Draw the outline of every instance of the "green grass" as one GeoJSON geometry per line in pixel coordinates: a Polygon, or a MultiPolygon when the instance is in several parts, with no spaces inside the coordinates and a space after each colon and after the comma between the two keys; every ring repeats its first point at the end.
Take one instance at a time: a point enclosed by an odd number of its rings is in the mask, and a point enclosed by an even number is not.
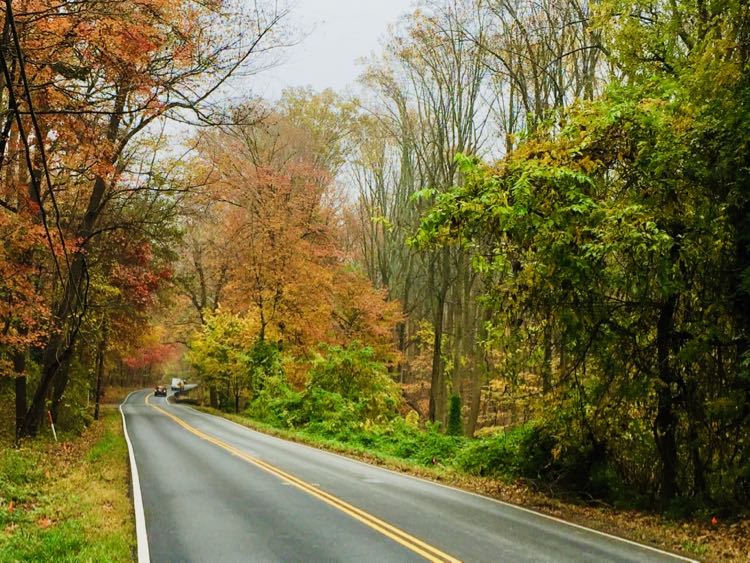
{"type": "Polygon", "coordinates": [[[103,420],[89,428],[79,439],[57,444],[39,440],[27,443],[18,449],[6,448],[0,452],[0,561],[131,561],[135,546],[134,524],[131,504],[128,494],[128,468],[127,447],[123,437],[119,412],[112,407],[103,410],[103,420]]]}
{"type": "Polygon", "coordinates": [[[699,544],[694,541],[690,540],[686,540],[681,542],[681,546],[684,551],[699,557],[703,557],[707,555],[709,551],[708,546],[704,544],[699,544]]]}

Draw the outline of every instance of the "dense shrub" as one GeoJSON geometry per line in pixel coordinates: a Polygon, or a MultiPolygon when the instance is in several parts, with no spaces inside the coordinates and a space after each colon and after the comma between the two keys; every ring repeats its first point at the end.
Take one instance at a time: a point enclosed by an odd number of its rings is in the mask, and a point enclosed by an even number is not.
{"type": "Polygon", "coordinates": [[[551,456],[545,445],[539,441],[540,434],[537,428],[530,423],[486,438],[472,441],[460,452],[455,462],[457,467],[474,475],[512,477],[518,476],[537,477],[545,468],[551,456]]]}
{"type": "Polygon", "coordinates": [[[259,359],[251,363],[263,368],[264,383],[247,409],[247,413],[254,418],[273,425],[288,428],[304,428],[310,432],[333,438],[344,432],[349,434],[365,423],[386,422],[394,418],[399,398],[398,389],[388,375],[384,365],[376,360],[372,349],[355,344],[348,347],[330,347],[325,349],[326,355],[318,357],[312,365],[309,385],[301,392],[292,391],[283,379],[277,350],[272,346],[259,347],[257,343],[252,355],[259,359]]]}
{"type": "Polygon", "coordinates": [[[382,422],[394,418],[400,395],[398,388],[390,377],[384,364],[376,359],[375,352],[372,348],[363,346],[356,342],[346,347],[334,346],[325,348],[322,355],[316,359],[310,372],[309,390],[320,389],[339,394],[343,399],[356,404],[362,420],[378,421],[382,422]]]}
{"type": "Polygon", "coordinates": [[[271,425],[282,428],[293,428],[300,425],[303,394],[290,389],[281,376],[273,376],[266,379],[264,387],[261,391],[257,393],[254,399],[247,407],[246,413],[252,418],[271,425]]]}
{"type": "Polygon", "coordinates": [[[408,423],[402,418],[398,417],[385,424],[354,427],[340,433],[335,437],[339,440],[389,456],[407,460],[423,465],[429,466],[438,464],[449,465],[465,442],[463,438],[450,436],[443,433],[438,425],[429,425],[423,429],[408,423]]]}
{"type": "MultiPolygon", "coordinates": [[[[268,383],[269,379],[277,378],[283,378],[283,370],[280,352],[277,345],[266,340],[256,340],[249,352],[248,357],[248,367],[250,371],[250,387],[254,393],[262,391],[268,383]]],[[[274,379],[272,384],[276,384],[276,380],[274,379]]]]}

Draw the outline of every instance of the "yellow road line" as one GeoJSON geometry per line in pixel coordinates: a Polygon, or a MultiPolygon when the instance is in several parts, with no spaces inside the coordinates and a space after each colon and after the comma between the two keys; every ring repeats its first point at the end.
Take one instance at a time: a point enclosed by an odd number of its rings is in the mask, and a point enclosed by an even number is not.
{"type": "Polygon", "coordinates": [[[277,477],[346,514],[428,560],[435,563],[460,563],[460,560],[453,557],[384,521],[292,475],[244,452],[225,442],[207,434],[193,427],[178,417],[156,405],[150,403],[148,399],[152,395],[146,395],[145,403],[169,418],[196,436],[219,447],[241,459],[277,477]]]}

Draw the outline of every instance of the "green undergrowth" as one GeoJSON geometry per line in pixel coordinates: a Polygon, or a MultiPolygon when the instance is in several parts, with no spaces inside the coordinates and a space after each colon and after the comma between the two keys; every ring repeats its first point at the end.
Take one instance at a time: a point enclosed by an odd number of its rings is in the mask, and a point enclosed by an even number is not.
{"type": "Polygon", "coordinates": [[[123,436],[119,412],[114,407],[103,408],[103,419],[85,430],[81,437],[56,443],[40,439],[26,442],[19,448],[3,448],[0,452],[0,561],[131,561],[135,543],[133,514],[128,494],[128,466],[127,447],[123,436]]]}
{"type": "Polygon", "coordinates": [[[474,476],[510,480],[534,473],[538,457],[529,456],[535,436],[533,426],[524,426],[479,439],[472,439],[443,433],[439,424],[428,424],[423,427],[399,417],[382,424],[366,424],[338,427],[315,422],[299,427],[279,424],[278,420],[262,420],[247,414],[233,415],[207,408],[201,410],[222,416],[264,432],[295,441],[321,446],[342,453],[350,453],[403,467],[415,466],[443,473],[463,473],[474,476]]]}

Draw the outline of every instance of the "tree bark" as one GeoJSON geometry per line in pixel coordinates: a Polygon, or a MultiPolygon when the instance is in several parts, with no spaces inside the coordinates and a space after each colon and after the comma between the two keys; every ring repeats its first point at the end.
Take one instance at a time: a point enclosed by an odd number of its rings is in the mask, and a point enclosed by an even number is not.
{"type": "Polygon", "coordinates": [[[677,418],[674,410],[672,389],[675,379],[669,359],[675,310],[677,301],[677,295],[671,297],[661,307],[658,321],[656,338],[659,386],[657,390],[657,413],[654,424],[654,435],[661,462],[661,473],[660,496],[663,503],[669,502],[678,494],[677,473],[677,455],[676,436],[677,418]]]}
{"type": "Polygon", "coordinates": [[[475,365],[472,371],[471,386],[471,399],[470,408],[466,425],[465,426],[465,435],[469,437],[473,437],[476,430],[477,422],[481,404],[482,379],[479,374],[480,370],[475,365]]]}
{"type": "Polygon", "coordinates": [[[58,416],[63,397],[69,381],[70,375],[70,366],[74,349],[71,349],[70,353],[65,358],[58,370],[57,375],[53,382],[50,405],[50,410],[53,421],[56,425],[58,422],[58,416]]]}
{"type": "Polygon", "coordinates": [[[99,420],[100,402],[102,393],[105,357],[108,341],[108,322],[104,321],[102,329],[102,335],[97,349],[96,368],[96,391],[94,415],[94,420],[99,420]]]}
{"type": "MultiPolygon", "coordinates": [[[[87,284],[86,248],[82,248],[73,255],[61,301],[56,308],[52,321],[60,328],[51,335],[46,345],[43,359],[41,378],[24,421],[23,435],[36,436],[43,421],[47,398],[54,383],[59,378],[58,391],[52,406],[56,413],[68,379],[67,367],[78,335],[80,316],[85,305],[84,289],[87,284]]],[[[94,232],[97,221],[103,211],[107,181],[102,175],[96,177],[81,226],[77,233],[77,238],[87,242],[94,232]]],[[[121,88],[118,92],[108,126],[107,141],[114,143],[117,139],[127,93],[125,88],[121,88]]],[[[117,160],[113,154],[112,161],[117,160]]]]}
{"type": "Polygon", "coordinates": [[[16,424],[15,429],[16,439],[20,438],[26,412],[27,396],[27,378],[25,372],[26,354],[22,352],[16,352],[13,356],[13,368],[16,375],[14,383],[15,391],[15,412],[16,424]]]}
{"type": "Polygon", "coordinates": [[[544,356],[542,370],[542,391],[545,395],[549,393],[552,387],[551,381],[552,379],[552,358],[553,354],[552,347],[553,336],[551,316],[548,313],[545,325],[543,335],[544,356]]]}
{"type": "Polygon", "coordinates": [[[443,330],[446,298],[449,287],[449,251],[444,249],[441,253],[441,273],[440,288],[437,293],[434,320],[434,344],[429,406],[428,416],[431,421],[440,421],[444,423],[445,411],[445,392],[444,369],[442,354],[443,330]]]}

